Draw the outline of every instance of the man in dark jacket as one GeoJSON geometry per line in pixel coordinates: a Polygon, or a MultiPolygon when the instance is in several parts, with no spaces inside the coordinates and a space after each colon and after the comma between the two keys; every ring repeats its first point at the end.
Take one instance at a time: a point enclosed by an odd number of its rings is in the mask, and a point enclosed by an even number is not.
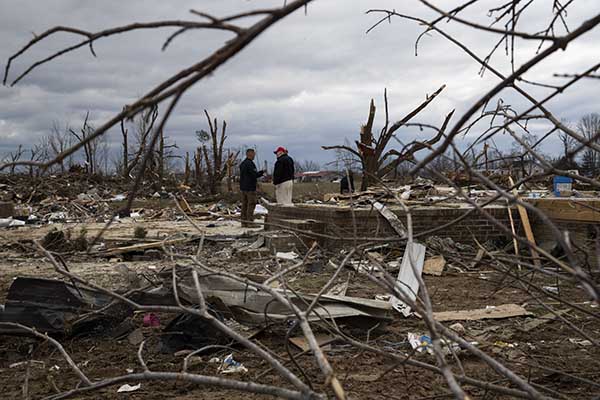
{"type": "Polygon", "coordinates": [[[349,170],[343,177],[340,182],[340,193],[342,194],[353,193],[354,191],[354,183],[353,174],[352,170],[349,170]]]}
{"type": "Polygon", "coordinates": [[[292,197],[294,173],[294,160],[287,154],[287,150],[283,147],[278,147],[274,153],[277,155],[277,160],[274,167],[273,178],[273,184],[275,185],[276,203],[291,205],[292,203],[292,197]]]}
{"type": "Polygon", "coordinates": [[[261,177],[264,173],[264,171],[257,171],[257,167],[253,161],[255,157],[255,153],[254,149],[246,149],[246,158],[240,165],[240,188],[242,205],[241,212],[241,221],[242,227],[251,227],[254,219],[254,211],[257,201],[256,191],[257,185],[257,178],[261,177]]]}

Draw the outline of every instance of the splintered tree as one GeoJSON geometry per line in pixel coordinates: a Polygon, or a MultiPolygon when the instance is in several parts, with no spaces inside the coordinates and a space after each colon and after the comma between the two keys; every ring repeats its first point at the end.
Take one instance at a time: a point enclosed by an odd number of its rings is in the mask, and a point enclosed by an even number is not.
{"type": "MultiPolygon", "coordinates": [[[[71,147],[72,143],[73,143],[72,136],[69,131],[69,127],[67,126],[62,130],[59,121],[54,121],[52,126],[50,135],[47,136],[46,141],[50,152],[52,157],[56,157],[71,147]]],[[[61,159],[59,163],[60,169],[60,173],[64,174],[66,172],[65,165],[65,160],[61,159]]],[[[71,161],[70,158],[67,162],[67,166],[70,167],[71,161]]]]}
{"type": "Polygon", "coordinates": [[[14,175],[16,170],[17,163],[21,158],[25,152],[25,150],[21,144],[19,144],[16,150],[9,153],[9,157],[10,161],[12,164],[10,168],[10,175],[14,175]]]}
{"type": "MultiPolygon", "coordinates": [[[[220,135],[218,129],[218,122],[216,118],[212,120],[207,110],[203,110],[207,119],[210,132],[202,130],[196,132],[197,138],[203,144],[197,149],[194,160],[196,169],[196,183],[200,185],[202,173],[205,172],[207,180],[207,187],[210,194],[215,194],[219,192],[220,184],[228,172],[232,170],[232,166],[237,159],[239,152],[235,153],[229,152],[225,160],[223,156],[224,144],[227,138],[226,134],[227,122],[223,120],[220,135]],[[207,146],[207,142],[210,148],[207,146]]],[[[231,177],[231,173],[227,176],[231,177]]],[[[229,183],[228,187],[232,186],[229,183]]]]}
{"type": "Polygon", "coordinates": [[[169,143],[163,129],[157,130],[155,123],[159,115],[158,107],[153,107],[141,113],[133,122],[133,143],[131,143],[129,129],[126,127],[125,120],[121,120],[122,149],[121,159],[118,164],[117,169],[124,179],[129,180],[133,172],[142,172],[145,178],[162,184],[163,180],[170,169],[170,163],[172,159],[177,157],[172,150],[178,147],[175,143],[169,143]],[[150,149],[151,139],[154,134],[158,134],[158,140],[153,149],[150,149]],[[142,160],[143,154],[147,154],[144,171],[141,171],[142,160]]]}
{"type": "MultiPolygon", "coordinates": [[[[586,115],[581,118],[577,125],[577,130],[585,139],[589,144],[600,145],[600,114],[596,113],[592,113],[586,115]]],[[[600,174],[600,152],[597,147],[587,146],[584,151],[582,158],[582,165],[584,173],[590,176],[595,177],[600,174]]]]}
{"type": "Polygon", "coordinates": [[[362,166],[362,179],[361,190],[366,190],[370,183],[377,181],[395,170],[404,161],[410,161],[414,160],[413,154],[425,148],[429,148],[443,137],[444,131],[453,113],[448,114],[441,128],[433,138],[424,142],[414,141],[404,146],[402,150],[391,149],[386,151],[387,146],[397,130],[401,127],[408,125],[409,121],[426,107],[446,87],[443,85],[416,108],[399,121],[390,126],[386,91],[384,91],[385,112],[386,116],[385,124],[376,139],[373,133],[373,126],[376,112],[376,108],[373,99],[371,99],[367,123],[361,126],[359,140],[355,140],[356,148],[352,148],[348,145],[322,146],[324,150],[344,150],[359,158],[362,166]]]}
{"type": "Polygon", "coordinates": [[[148,146],[149,139],[154,128],[155,123],[158,117],[158,107],[154,106],[141,113],[134,123],[135,128],[133,149],[130,149],[129,136],[129,131],[124,124],[124,119],[121,120],[121,131],[123,140],[122,145],[122,174],[125,179],[129,179],[132,172],[136,170],[142,157],[148,146]]]}
{"type": "Polygon", "coordinates": [[[85,162],[85,170],[88,175],[92,176],[98,173],[99,166],[98,153],[100,147],[101,141],[105,139],[105,137],[95,137],[94,133],[95,129],[89,123],[89,112],[87,112],[81,129],[80,129],[79,133],[70,128],[69,131],[78,142],[81,143],[84,150],[85,162]]]}

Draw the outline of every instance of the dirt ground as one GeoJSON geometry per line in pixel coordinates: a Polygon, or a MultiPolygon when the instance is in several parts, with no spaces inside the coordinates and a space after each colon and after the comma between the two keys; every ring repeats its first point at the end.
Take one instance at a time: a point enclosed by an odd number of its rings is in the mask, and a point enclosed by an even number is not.
{"type": "MultiPolygon", "coordinates": [[[[450,262],[442,276],[424,276],[435,311],[470,309],[512,303],[523,305],[533,316],[508,318],[500,320],[463,321],[465,336],[533,384],[546,387],[572,399],[593,399],[600,395],[598,387],[584,381],[600,382],[600,349],[592,345],[581,344],[580,337],[561,320],[550,321],[529,333],[520,330],[525,323],[548,312],[517,283],[506,279],[483,263],[474,271],[461,271],[450,262]],[[554,369],[569,373],[571,377],[557,374],[554,369]]],[[[350,398],[355,399],[427,399],[452,398],[443,377],[425,370],[395,364],[388,358],[359,350],[341,343],[332,345],[327,355],[350,398]]],[[[22,398],[25,381],[31,399],[35,399],[73,388],[78,380],[59,353],[50,344],[26,337],[0,336],[0,391],[5,399],[22,398]],[[27,364],[17,363],[35,359],[28,370],[27,364]]],[[[101,335],[82,338],[67,338],[62,343],[85,373],[93,380],[141,371],[136,355],[137,349],[126,340],[117,340],[101,335]]],[[[50,277],[62,279],[43,258],[21,244],[35,238],[41,238],[52,228],[79,230],[80,224],[67,224],[36,228],[25,227],[0,233],[0,305],[13,279],[18,276],[50,277]]],[[[126,289],[123,277],[115,267],[121,263],[152,280],[160,270],[171,267],[174,263],[166,259],[150,261],[124,261],[114,258],[99,258],[81,253],[71,253],[64,256],[72,272],[111,289],[126,289]]],[[[261,396],[178,382],[144,382],[138,391],[118,395],[116,385],[74,399],[253,399],[261,396]]],[[[410,353],[407,333],[426,333],[425,323],[417,317],[404,318],[396,314],[391,323],[371,331],[346,326],[342,328],[349,334],[389,352],[401,355],[410,353]]],[[[202,255],[208,264],[239,273],[260,273],[275,267],[272,259],[241,259],[227,250],[232,244],[208,241],[202,255]]],[[[185,232],[194,234],[194,228],[184,221],[160,220],[143,222],[125,219],[108,230],[104,237],[107,242],[127,240],[134,241],[132,229],[141,222],[148,230],[148,240],[185,232]]],[[[600,334],[599,310],[579,288],[565,282],[561,283],[561,297],[581,308],[564,316],[573,324],[598,338],[600,334]]],[[[257,379],[268,368],[265,362],[243,348],[236,348],[234,358],[248,368],[248,373],[233,378],[286,386],[283,379],[271,372],[257,379]]],[[[144,327],[144,335],[148,342],[145,357],[150,370],[179,371],[184,357],[160,352],[153,344],[161,332],[144,327]]],[[[480,360],[464,352],[459,352],[459,360],[447,359],[454,371],[460,375],[461,367],[468,376],[502,385],[507,382],[480,360]]],[[[320,272],[298,271],[287,281],[292,287],[306,293],[316,292],[332,275],[334,269],[326,267],[320,272]]],[[[372,298],[384,292],[363,274],[344,271],[339,278],[340,283],[349,278],[348,296],[372,298]]],[[[274,351],[283,363],[288,363],[284,326],[274,325],[261,332],[255,340],[274,351]]],[[[237,222],[217,222],[199,221],[206,235],[252,235],[255,230],[242,230],[237,222]]],[[[309,356],[298,357],[299,367],[316,388],[322,388],[324,383],[314,360],[309,356]]],[[[189,372],[218,376],[217,365],[208,361],[225,353],[206,355],[189,372]]],[[[507,398],[466,384],[463,388],[474,398],[496,399],[507,398]]],[[[103,223],[91,223],[84,226],[90,238],[102,228],[103,223]]],[[[554,280],[536,276],[533,281],[540,286],[555,284],[554,280]]],[[[416,359],[435,364],[433,356],[426,353],[413,355],[416,359]]],[[[559,309],[561,305],[543,294],[537,293],[548,304],[559,309]]],[[[181,245],[178,249],[185,252],[196,251],[192,246],[181,245]]],[[[161,315],[161,327],[173,316],[161,315]]],[[[141,326],[141,314],[133,319],[141,326]]],[[[296,367],[291,366],[293,371],[300,374],[296,367]]],[[[301,350],[291,349],[297,355],[301,350]]]]}

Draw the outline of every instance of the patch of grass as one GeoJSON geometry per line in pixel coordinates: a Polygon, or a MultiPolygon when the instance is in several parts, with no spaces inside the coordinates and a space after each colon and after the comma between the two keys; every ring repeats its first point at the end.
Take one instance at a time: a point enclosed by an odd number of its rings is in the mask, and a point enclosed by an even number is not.
{"type": "Polygon", "coordinates": [[[144,227],[140,225],[139,225],[134,228],[134,237],[138,239],[142,239],[146,238],[147,234],[148,234],[148,230],[144,227]]]}

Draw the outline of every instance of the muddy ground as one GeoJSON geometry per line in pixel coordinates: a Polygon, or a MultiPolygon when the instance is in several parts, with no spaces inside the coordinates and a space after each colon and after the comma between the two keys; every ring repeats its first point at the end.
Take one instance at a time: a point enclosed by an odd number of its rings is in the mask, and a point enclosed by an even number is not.
{"type": "MultiPolygon", "coordinates": [[[[561,320],[553,320],[528,333],[519,330],[529,321],[548,312],[519,285],[482,263],[473,271],[458,270],[450,262],[442,276],[424,276],[435,311],[468,309],[512,303],[521,304],[535,316],[462,322],[468,339],[478,342],[478,347],[495,357],[535,385],[554,391],[546,393],[553,397],[558,393],[573,399],[592,399],[600,396],[600,389],[589,382],[600,382],[600,349],[585,342],[561,320]],[[572,376],[556,374],[556,369],[572,376]]],[[[419,399],[452,398],[442,377],[422,369],[394,364],[389,359],[341,344],[333,344],[327,355],[350,398],[359,399],[419,399]]],[[[0,397],[8,399],[22,398],[25,381],[30,398],[40,398],[74,388],[78,380],[59,353],[50,344],[25,337],[0,336],[0,397]],[[29,360],[40,361],[28,365],[18,363],[29,360]]],[[[137,347],[125,341],[98,336],[64,339],[62,343],[85,373],[94,380],[141,370],[136,358],[137,347]]],[[[28,276],[61,278],[43,258],[35,253],[29,240],[43,237],[52,226],[36,228],[26,227],[0,232],[0,304],[15,276],[28,276]]],[[[124,261],[117,258],[99,258],[71,251],[64,256],[70,270],[86,279],[113,289],[126,289],[126,283],[116,266],[122,263],[151,280],[156,279],[157,272],[173,266],[170,260],[124,261]]],[[[177,382],[143,382],[140,390],[127,394],[116,394],[117,386],[111,386],[96,392],[75,397],[79,399],[248,399],[260,396],[177,382]]],[[[343,327],[350,335],[390,352],[404,354],[410,351],[406,333],[426,333],[425,324],[417,317],[404,318],[396,314],[392,322],[375,330],[343,327]]],[[[207,263],[236,273],[264,274],[275,269],[273,258],[256,259],[240,258],[230,251],[231,243],[208,241],[202,254],[207,263]]],[[[147,240],[183,232],[194,233],[193,228],[185,221],[160,220],[140,222],[127,219],[113,226],[104,237],[109,246],[126,239],[134,243],[133,228],[141,223],[149,230],[147,240]]],[[[582,289],[563,281],[560,296],[581,308],[564,315],[570,322],[596,338],[600,336],[599,308],[591,302],[582,289]]],[[[143,328],[148,344],[145,355],[150,370],[179,371],[184,357],[162,353],[152,344],[160,334],[157,329],[143,328]]],[[[233,357],[249,369],[247,374],[232,377],[269,384],[286,385],[283,380],[272,372],[256,379],[268,369],[266,363],[242,348],[237,348],[233,357]]],[[[460,365],[451,357],[447,360],[457,374],[462,367],[468,376],[502,385],[507,381],[474,356],[460,352],[460,365]]],[[[316,292],[334,272],[330,266],[319,272],[300,271],[289,278],[289,285],[305,293],[316,292]]],[[[286,348],[285,327],[275,325],[264,330],[255,339],[287,363],[289,359],[286,348]]],[[[369,298],[384,292],[363,274],[344,271],[339,278],[340,283],[350,277],[347,295],[369,298]]],[[[213,227],[207,227],[215,222],[199,222],[207,235],[253,235],[257,229],[242,231],[237,222],[219,222],[213,227]]],[[[316,388],[323,387],[322,377],[310,355],[297,358],[300,368],[316,388]]],[[[217,365],[208,362],[211,357],[226,355],[219,353],[206,356],[190,368],[190,372],[219,376],[217,365]]],[[[507,397],[466,385],[464,389],[474,398],[498,399],[507,397]]],[[[559,310],[566,307],[542,293],[536,293],[539,299],[559,310]]],[[[102,228],[102,223],[85,224],[86,235],[93,236],[102,228]]],[[[532,281],[539,286],[554,285],[555,280],[536,275],[532,281]]],[[[413,356],[422,361],[435,363],[434,357],[426,353],[413,356]]],[[[54,226],[63,229],[81,230],[80,223],[54,226]]],[[[192,245],[179,245],[180,252],[196,252],[192,245]]],[[[162,326],[174,316],[160,315],[162,326]]],[[[137,315],[133,321],[141,326],[141,315],[137,315]]],[[[337,256],[324,251],[323,257],[337,256]]],[[[301,351],[290,347],[295,354],[301,351]]]]}

